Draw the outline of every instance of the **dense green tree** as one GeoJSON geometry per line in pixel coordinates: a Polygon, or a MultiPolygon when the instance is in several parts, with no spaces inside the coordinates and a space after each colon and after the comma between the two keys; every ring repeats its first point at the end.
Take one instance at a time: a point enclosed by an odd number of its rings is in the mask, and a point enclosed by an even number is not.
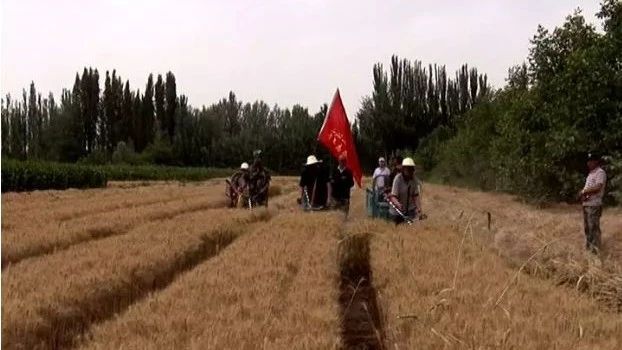
{"type": "Polygon", "coordinates": [[[120,140],[127,144],[131,143],[133,147],[134,126],[133,109],[133,103],[134,103],[129,81],[126,81],[123,91],[121,106],[120,136],[120,140]]]}
{"type": "Polygon", "coordinates": [[[161,74],[158,74],[156,81],[154,90],[155,92],[155,110],[156,118],[158,126],[158,131],[161,135],[165,135],[167,132],[167,117],[165,109],[165,88],[163,79],[161,74]]]}
{"type": "Polygon", "coordinates": [[[175,77],[173,73],[169,71],[166,75],[166,79],[165,94],[166,98],[165,125],[166,134],[170,143],[173,143],[175,134],[176,120],[176,114],[178,102],[177,99],[176,82],[175,77]]]}
{"type": "Polygon", "coordinates": [[[142,98],[142,102],[141,111],[142,115],[141,130],[141,136],[140,138],[141,142],[136,144],[136,150],[140,152],[149,144],[153,142],[155,134],[155,130],[154,101],[153,102],[154,93],[153,74],[149,74],[147,83],[144,94],[142,98]]]}

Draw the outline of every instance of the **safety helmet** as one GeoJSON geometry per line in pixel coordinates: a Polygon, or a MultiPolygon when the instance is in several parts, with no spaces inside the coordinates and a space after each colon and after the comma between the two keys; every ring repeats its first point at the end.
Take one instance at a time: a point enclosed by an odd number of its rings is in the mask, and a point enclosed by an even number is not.
{"type": "Polygon", "coordinates": [[[415,167],[415,163],[413,159],[409,157],[407,157],[403,159],[402,164],[403,167],[415,167]]]}
{"type": "Polygon", "coordinates": [[[249,168],[249,164],[247,162],[243,162],[240,167],[241,170],[248,170],[249,168]]]}

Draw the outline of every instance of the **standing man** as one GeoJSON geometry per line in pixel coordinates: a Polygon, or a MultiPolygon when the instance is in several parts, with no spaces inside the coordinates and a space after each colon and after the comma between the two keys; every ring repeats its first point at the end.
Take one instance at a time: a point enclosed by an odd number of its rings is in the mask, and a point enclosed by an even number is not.
{"type": "Polygon", "coordinates": [[[330,181],[328,172],[324,167],[321,161],[317,159],[314,155],[309,155],[301,175],[299,183],[301,196],[300,203],[301,204],[308,209],[322,209],[326,207],[330,192],[330,181]]]}
{"type": "Polygon", "coordinates": [[[352,171],[347,166],[347,160],[345,154],[338,157],[338,166],[331,179],[331,198],[336,208],[344,210],[347,216],[349,211],[350,197],[350,191],[354,184],[352,171]]]}
{"type": "Polygon", "coordinates": [[[262,205],[267,206],[268,202],[268,194],[271,177],[269,171],[263,167],[260,150],[253,151],[254,161],[250,171],[250,191],[252,202],[257,205],[262,205]]]}
{"type": "Polygon", "coordinates": [[[402,223],[406,220],[405,216],[410,219],[414,219],[422,213],[419,192],[419,187],[415,175],[415,164],[412,158],[407,157],[403,159],[401,166],[401,173],[398,173],[394,178],[391,191],[388,197],[391,202],[404,216],[400,215],[396,209],[391,206],[389,213],[393,218],[396,225],[402,223]]]}
{"type": "Polygon", "coordinates": [[[582,202],[584,221],[584,230],[586,238],[586,249],[595,254],[598,253],[601,247],[601,240],[600,219],[602,212],[602,203],[607,179],[605,171],[601,167],[601,159],[599,155],[591,153],[588,156],[587,166],[589,171],[584,188],[580,191],[579,196],[582,202]]]}
{"type": "Polygon", "coordinates": [[[374,171],[372,178],[372,183],[374,191],[378,196],[379,201],[384,199],[385,186],[390,186],[389,179],[391,172],[386,166],[385,158],[381,157],[378,160],[378,167],[374,171]]]}

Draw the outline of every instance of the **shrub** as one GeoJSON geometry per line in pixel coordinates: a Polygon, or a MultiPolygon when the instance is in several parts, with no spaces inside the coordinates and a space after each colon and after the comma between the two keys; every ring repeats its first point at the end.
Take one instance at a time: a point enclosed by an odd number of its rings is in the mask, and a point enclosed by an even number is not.
{"type": "Polygon", "coordinates": [[[117,144],[112,155],[112,164],[126,164],[135,165],[144,164],[145,162],[134,150],[132,143],[127,144],[122,141],[117,144]]]}
{"type": "Polygon", "coordinates": [[[162,181],[166,180],[187,181],[198,181],[205,180],[217,177],[223,177],[230,176],[234,170],[217,168],[181,167],[165,166],[143,165],[139,166],[125,165],[107,165],[99,167],[107,176],[110,181],[134,181],[139,180],[162,181]]]}
{"type": "Polygon", "coordinates": [[[1,179],[2,177],[2,192],[15,191],[22,191],[75,188],[84,188],[105,187],[107,183],[107,179],[106,175],[102,170],[92,167],[81,165],[24,161],[8,160],[2,160],[1,179]]]}

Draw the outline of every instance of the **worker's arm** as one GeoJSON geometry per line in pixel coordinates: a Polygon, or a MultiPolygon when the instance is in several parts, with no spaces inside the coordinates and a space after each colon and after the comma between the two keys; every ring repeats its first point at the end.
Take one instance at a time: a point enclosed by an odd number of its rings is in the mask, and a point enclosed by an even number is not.
{"type": "Polygon", "coordinates": [[[595,184],[591,186],[587,186],[580,192],[580,196],[585,197],[583,196],[588,196],[592,194],[598,193],[602,189],[605,184],[606,180],[606,176],[604,172],[600,172],[596,174],[595,184]]]}
{"type": "Polygon", "coordinates": [[[603,186],[603,183],[601,183],[590,187],[588,187],[582,190],[581,193],[583,195],[590,195],[599,192],[603,186]]]}

